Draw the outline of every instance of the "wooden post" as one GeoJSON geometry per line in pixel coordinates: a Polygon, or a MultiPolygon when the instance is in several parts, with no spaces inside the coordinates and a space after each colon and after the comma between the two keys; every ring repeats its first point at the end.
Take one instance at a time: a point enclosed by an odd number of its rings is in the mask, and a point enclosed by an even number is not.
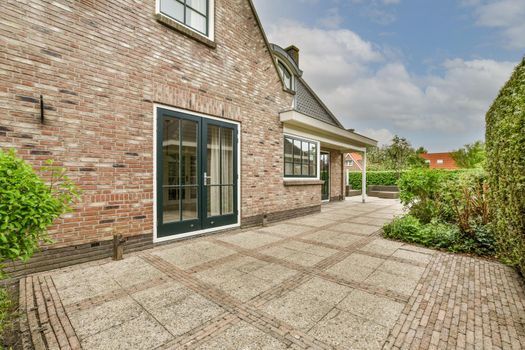
{"type": "Polygon", "coordinates": [[[124,240],[122,235],[120,234],[118,235],[114,235],[113,238],[113,260],[117,261],[123,259],[124,247],[125,240],[124,240]]]}

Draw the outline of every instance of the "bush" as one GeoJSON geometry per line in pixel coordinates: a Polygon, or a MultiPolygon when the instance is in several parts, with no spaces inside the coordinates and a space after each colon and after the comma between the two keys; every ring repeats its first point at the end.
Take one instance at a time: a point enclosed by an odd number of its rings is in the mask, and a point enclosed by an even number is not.
{"type": "Polygon", "coordinates": [[[511,78],[502,89],[486,115],[486,150],[487,156],[486,167],[490,192],[489,208],[495,234],[499,254],[505,262],[517,267],[525,276],[525,57],[516,68],[511,78]]]}
{"type": "Polygon", "coordinates": [[[434,219],[429,224],[423,224],[415,217],[411,215],[398,218],[383,227],[383,237],[422,245],[431,248],[442,249],[454,252],[469,253],[481,255],[490,255],[494,254],[494,241],[490,232],[489,226],[478,226],[474,235],[470,236],[463,234],[457,225],[447,223],[434,219]]]}
{"type": "MultiPolygon", "coordinates": [[[[398,175],[396,171],[368,171],[367,174],[367,186],[374,185],[381,185],[385,186],[390,185],[397,185],[398,175]]],[[[352,189],[360,190],[362,187],[362,172],[348,172],[348,185],[350,185],[352,189]]]]}
{"type": "Polygon", "coordinates": [[[70,206],[78,195],[75,187],[67,177],[64,169],[52,166],[52,162],[48,161],[48,166],[41,169],[48,178],[48,185],[37,175],[31,166],[16,156],[14,151],[7,152],[0,151],[0,261],[21,259],[26,260],[30,258],[41,242],[50,242],[47,230],[59,216],[70,210],[70,206]]]}

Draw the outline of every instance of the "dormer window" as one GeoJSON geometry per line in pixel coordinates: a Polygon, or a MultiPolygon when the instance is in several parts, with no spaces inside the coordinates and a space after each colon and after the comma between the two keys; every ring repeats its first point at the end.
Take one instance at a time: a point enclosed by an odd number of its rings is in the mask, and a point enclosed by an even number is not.
{"type": "Polygon", "coordinates": [[[278,61],[278,67],[280,76],[281,75],[285,88],[289,90],[293,90],[293,76],[288,68],[280,61],[278,61]]]}
{"type": "Polygon", "coordinates": [[[164,15],[207,37],[211,37],[210,32],[210,13],[212,13],[211,8],[213,0],[159,0],[159,12],[164,15]]]}

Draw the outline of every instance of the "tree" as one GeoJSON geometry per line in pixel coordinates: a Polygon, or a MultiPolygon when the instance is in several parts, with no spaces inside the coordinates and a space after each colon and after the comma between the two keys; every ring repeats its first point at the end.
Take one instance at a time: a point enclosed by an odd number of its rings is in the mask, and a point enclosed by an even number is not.
{"type": "Polygon", "coordinates": [[[371,170],[395,170],[399,176],[402,170],[415,167],[426,167],[428,166],[420,156],[421,153],[426,153],[426,149],[420,146],[417,150],[412,147],[410,143],[406,138],[395,135],[390,146],[372,147],[367,149],[368,163],[368,168],[371,170]]]}
{"type": "Polygon", "coordinates": [[[456,150],[451,153],[452,157],[460,168],[479,168],[483,167],[486,159],[485,148],[485,144],[481,141],[477,141],[471,144],[467,144],[463,147],[456,150]]]}

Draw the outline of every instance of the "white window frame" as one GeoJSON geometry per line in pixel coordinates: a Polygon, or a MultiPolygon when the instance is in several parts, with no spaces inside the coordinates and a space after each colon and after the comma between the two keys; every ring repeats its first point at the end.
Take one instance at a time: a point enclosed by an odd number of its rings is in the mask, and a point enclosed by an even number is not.
{"type": "Polygon", "coordinates": [[[441,165],[445,164],[444,163],[444,160],[442,159],[438,159],[436,162],[436,164],[441,165]]]}
{"type": "Polygon", "coordinates": [[[215,0],[208,0],[208,36],[202,33],[180,21],[161,12],[160,9],[160,2],[163,0],[156,0],[156,14],[167,18],[188,29],[197,34],[209,40],[214,41],[215,39],[214,35],[215,33],[214,28],[215,30],[215,0]]]}
{"type": "Polygon", "coordinates": [[[320,152],[321,154],[320,146],[320,142],[314,139],[309,138],[302,136],[289,133],[283,133],[283,150],[282,148],[283,154],[283,165],[282,169],[283,179],[286,181],[303,181],[316,180],[320,180],[320,152]],[[299,139],[307,141],[316,144],[316,177],[297,177],[285,176],[285,166],[284,149],[285,145],[284,144],[284,140],[287,136],[291,138],[299,139]]]}

